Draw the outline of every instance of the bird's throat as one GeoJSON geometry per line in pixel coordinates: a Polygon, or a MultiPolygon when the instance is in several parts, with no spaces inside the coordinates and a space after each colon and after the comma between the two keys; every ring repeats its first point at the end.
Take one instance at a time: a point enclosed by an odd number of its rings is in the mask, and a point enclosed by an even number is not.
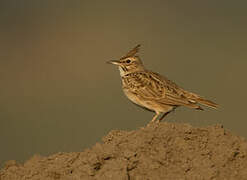
{"type": "Polygon", "coordinates": [[[128,72],[128,71],[126,67],[119,66],[120,75],[121,77],[129,73],[128,72]]]}

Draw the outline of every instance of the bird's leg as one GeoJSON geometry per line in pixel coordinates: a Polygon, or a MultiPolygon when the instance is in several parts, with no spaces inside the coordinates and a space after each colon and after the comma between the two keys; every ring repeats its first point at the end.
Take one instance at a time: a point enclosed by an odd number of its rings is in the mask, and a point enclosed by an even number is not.
{"type": "Polygon", "coordinates": [[[172,109],[172,110],[164,113],[158,121],[159,122],[161,122],[163,118],[169,114],[171,112],[175,111],[175,108],[172,109]]]}
{"type": "Polygon", "coordinates": [[[160,112],[156,112],[155,116],[152,118],[151,122],[155,122],[155,121],[158,117],[160,114],[160,112]]]}
{"type": "Polygon", "coordinates": [[[171,111],[167,111],[169,112],[165,112],[159,119],[158,122],[161,122],[164,117],[168,115],[171,111]]]}
{"type": "Polygon", "coordinates": [[[164,113],[160,118],[158,121],[159,122],[161,122],[164,117],[166,116],[171,112],[175,111],[176,107],[174,108],[173,109],[169,111],[164,113]]]}

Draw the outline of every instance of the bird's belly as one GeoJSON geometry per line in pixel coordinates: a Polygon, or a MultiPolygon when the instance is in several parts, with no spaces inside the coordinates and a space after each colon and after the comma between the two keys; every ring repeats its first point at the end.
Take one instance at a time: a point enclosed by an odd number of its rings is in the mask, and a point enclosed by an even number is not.
{"type": "Polygon", "coordinates": [[[137,105],[145,108],[152,111],[159,112],[166,112],[170,111],[175,107],[171,106],[162,104],[161,106],[161,104],[151,100],[145,100],[141,98],[137,95],[133,93],[128,91],[128,89],[123,89],[123,90],[125,94],[128,98],[130,100],[137,105]]]}
{"type": "Polygon", "coordinates": [[[136,94],[130,92],[126,89],[123,89],[124,93],[127,97],[127,98],[133,102],[134,104],[147,108],[151,110],[154,110],[148,107],[147,106],[145,102],[143,101],[145,100],[141,100],[136,94]]]}

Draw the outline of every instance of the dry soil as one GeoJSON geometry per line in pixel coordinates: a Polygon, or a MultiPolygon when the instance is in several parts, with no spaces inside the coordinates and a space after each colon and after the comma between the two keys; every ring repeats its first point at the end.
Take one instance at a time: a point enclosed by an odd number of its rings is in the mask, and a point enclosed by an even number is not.
{"type": "Polygon", "coordinates": [[[185,179],[190,180],[217,179],[221,180],[226,179],[243,180],[247,180],[247,143],[245,139],[232,134],[219,125],[203,128],[198,128],[185,124],[165,123],[153,124],[147,127],[133,131],[128,131],[114,130],[104,137],[100,143],[96,143],[92,148],[87,149],[82,152],[59,153],[45,157],[36,155],[22,165],[12,160],[5,163],[4,168],[0,170],[0,180],[24,180],[28,179],[37,180],[80,180],[78,179],[92,180],[181,180],[185,179]]]}

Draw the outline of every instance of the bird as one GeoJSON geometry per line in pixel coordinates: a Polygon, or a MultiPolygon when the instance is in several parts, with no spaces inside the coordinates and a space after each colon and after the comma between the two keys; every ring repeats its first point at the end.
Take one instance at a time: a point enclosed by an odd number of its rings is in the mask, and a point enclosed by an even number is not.
{"type": "Polygon", "coordinates": [[[122,88],[124,93],[130,101],[131,101],[136,105],[155,113],[150,123],[157,122],[161,122],[170,112],[174,111],[177,107],[183,106],[194,109],[199,110],[204,110],[200,105],[202,105],[217,109],[219,105],[211,101],[206,99],[195,93],[190,92],[180,87],[175,83],[163,76],[155,72],[149,70],[145,68],[143,63],[141,59],[137,54],[139,51],[141,45],[139,43],[125,55],[120,58],[121,59],[107,61],[107,63],[112,64],[118,66],[122,82],[122,88]]]}

